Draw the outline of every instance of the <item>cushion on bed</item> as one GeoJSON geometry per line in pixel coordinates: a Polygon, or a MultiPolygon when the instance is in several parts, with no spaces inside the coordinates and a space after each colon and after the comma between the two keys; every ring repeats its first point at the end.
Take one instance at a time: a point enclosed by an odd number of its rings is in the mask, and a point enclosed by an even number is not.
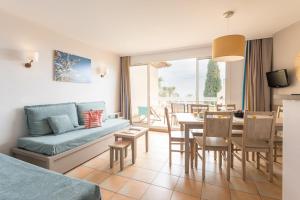
{"type": "Polygon", "coordinates": [[[129,121],[122,119],[108,119],[104,122],[102,127],[87,129],[81,129],[73,131],[58,135],[48,135],[37,137],[22,137],[17,140],[17,146],[30,151],[47,155],[52,156],[77,147],[114,132],[125,128],[129,126],[129,121]]]}
{"type": "Polygon", "coordinates": [[[0,153],[0,199],[3,200],[100,200],[101,198],[99,186],[91,183],[64,176],[64,175],[48,170],[44,169],[0,153]]]}
{"type": "Polygon", "coordinates": [[[75,103],[64,103],[60,104],[39,105],[33,106],[25,106],[24,108],[27,119],[27,123],[29,131],[30,136],[38,136],[50,134],[52,133],[52,129],[50,127],[48,122],[48,118],[51,116],[58,115],[68,115],[72,122],[75,127],[79,126],[78,121],[77,111],[76,108],[75,103]]]}
{"type": "Polygon", "coordinates": [[[104,101],[100,101],[98,102],[90,102],[80,103],[76,103],[77,109],[78,114],[79,122],[80,125],[84,125],[84,116],[82,115],[83,113],[84,112],[92,110],[103,110],[103,121],[107,120],[106,119],[106,112],[105,103],[104,101]]]}
{"type": "Polygon", "coordinates": [[[55,135],[61,134],[72,130],[74,129],[74,125],[72,123],[68,115],[59,115],[55,116],[52,116],[48,118],[48,122],[52,130],[55,135]]]}

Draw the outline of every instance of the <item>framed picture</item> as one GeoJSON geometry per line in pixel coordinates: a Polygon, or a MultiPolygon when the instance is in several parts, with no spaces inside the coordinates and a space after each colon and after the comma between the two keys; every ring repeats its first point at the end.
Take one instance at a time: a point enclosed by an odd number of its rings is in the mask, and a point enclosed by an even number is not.
{"type": "Polygon", "coordinates": [[[54,52],[54,80],[57,81],[67,82],[80,83],[90,83],[91,81],[91,61],[90,59],[74,55],[60,51],[56,50],[54,52]]]}

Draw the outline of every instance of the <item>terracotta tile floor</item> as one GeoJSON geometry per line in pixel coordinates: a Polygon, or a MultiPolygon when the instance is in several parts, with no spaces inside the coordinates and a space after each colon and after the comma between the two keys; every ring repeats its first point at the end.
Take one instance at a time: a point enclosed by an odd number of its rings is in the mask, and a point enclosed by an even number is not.
{"type": "Polygon", "coordinates": [[[254,161],[247,162],[247,180],[243,181],[241,177],[241,163],[237,160],[234,161],[234,169],[231,169],[231,179],[228,183],[226,179],[226,167],[224,162],[221,170],[218,166],[218,162],[214,160],[212,152],[208,153],[207,162],[206,180],[202,183],[201,166],[201,160],[199,159],[198,169],[191,169],[189,174],[184,174],[184,155],[179,153],[173,153],[172,157],[173,159],[172,167],[169,169],[168,160],[168,133],[150,132],[149,137],[149,152],[145,153],[144,138],[138,139],[138,157],[135,165],[131,165],[131,154],[129,153],[125,161],[125,168],[121,173],[119,170],[119,163],[116,162],[113,169],[109,169],[109,152],[106,152],[65,174],[68,176],[86,180],[99,185],[101,189],[103,200],[130,200],[134,199],[151,200],[240,200],[281,200],[282,190],[282,166],[279,162],[274,164],[274,182],[269,184],[267,174],[265,170],[264,162],[262,162],[261,170],[257,170],[254,161]]]}

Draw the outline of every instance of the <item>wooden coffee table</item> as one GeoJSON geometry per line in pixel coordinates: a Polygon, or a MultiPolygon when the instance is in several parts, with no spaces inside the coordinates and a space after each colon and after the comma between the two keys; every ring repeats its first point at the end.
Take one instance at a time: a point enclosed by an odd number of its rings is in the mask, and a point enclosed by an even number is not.
{"type": "Polygon", "coordinates": [[[137,139],[142,136],[145,135],[145,149],[147,153],[148,151],[149,142],[148,139],[148,128],[140,127],[135,127],[133,126],[128,129],[120,131],[114,134],[115,137],[115,141],[118,141],[119,138],[121,138],[126,141],[126,140],[131,142],[132,154],[132,163],[134,164],[136,160],[137,150],[137,139]]]}

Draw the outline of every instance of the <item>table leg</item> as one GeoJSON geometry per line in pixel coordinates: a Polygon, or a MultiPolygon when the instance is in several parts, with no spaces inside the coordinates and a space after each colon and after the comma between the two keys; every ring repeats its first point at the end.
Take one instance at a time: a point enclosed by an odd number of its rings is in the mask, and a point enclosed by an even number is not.
{"type": "Polygon", "coordinates": [[[120,151],[120,170],[122,171],[124,167],[124,148],[121,148],[120,151]]]}
{"type": "Polygon", "coordinates": [[[189,144],[189,126],[187,125],[185,125],[185,173],[189,173],[189,147],[190,149],[189,144]]]}
{"type": "Polygon", "coordinates": [[[146,152],[148,152],[149,144],[149,136],[148,131],[146,131],[145,136],[145,140],[146,152]]]}
{"type": "MultiPolygon", "coordinates": [[[[184,127],[183,124],[180,124],[180,131],[184,131],[184,127]]],[[[183,144],[181,142],[180,147],[181,154],[183,151],[183,144]]]]}
{"type": "Polygon", "coordinates": [[[114,150],[111,146],[110,148],[110,168],[113,168],[114,156],[114,150]]]}
{"type": "Polygon", "coordinates": [[[137,141],[138,140],[134,139],[132,141],[132,164],[135,164],[137,152],[137,141]]]}
{"type": "Polygon", "coordinates": [[[191,151],[190,156],[191,154],[191,160],[190,158],[191,162],[191,167],[193,170],[193,163],[195,156],[194,152],[195,150],[195,145],[194,141],[191,141],[190,144],[191,148],[190,146],[190,153],[191,151]]]}

